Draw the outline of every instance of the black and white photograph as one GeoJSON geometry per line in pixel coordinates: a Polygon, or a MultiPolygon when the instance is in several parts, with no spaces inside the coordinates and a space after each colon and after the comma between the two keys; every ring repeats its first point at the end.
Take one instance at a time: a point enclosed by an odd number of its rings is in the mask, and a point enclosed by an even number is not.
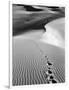
{"type": "Polygon", "coordinates": [[[65,83],[65,7],[59,6],[54,6],[42,5],[38,5],[20,4],[12,4],[12,86],[18,86],[29,85],[46,84],[52,84],[65,83]]]}

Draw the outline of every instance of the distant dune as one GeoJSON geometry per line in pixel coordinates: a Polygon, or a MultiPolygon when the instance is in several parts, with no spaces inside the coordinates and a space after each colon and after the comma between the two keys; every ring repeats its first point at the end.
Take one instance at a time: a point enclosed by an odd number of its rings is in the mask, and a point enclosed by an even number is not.
{"type": "Polygon", "coordinates": [[[13,34],[14,36],[17,35],[21,34],[34,29],[36,30],[39,29],[37,30],[42,29],[44,31],[46,31],[44,27],[44,25],[45,25],[49,22],[58,18],[64,17],[65,16],[64,9],[65,8],[55,7],[49,7],[47,6],[43,7],[45,6],[41,6],[31,5],[33,6],[29,5],[19,5],[13,4],[13,18],[12,16],[13,22],[13,34]],[[41,9],[36,8],[38,7],[41,9]]]}

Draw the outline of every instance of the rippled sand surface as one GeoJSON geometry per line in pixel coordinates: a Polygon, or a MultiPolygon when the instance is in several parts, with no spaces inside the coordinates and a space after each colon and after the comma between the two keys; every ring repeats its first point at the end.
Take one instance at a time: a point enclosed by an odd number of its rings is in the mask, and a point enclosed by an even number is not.
{"type": "MultiPolygon", "coordinates": [[[[13,37],[13,62],[12,66],[13,64],[12,74],[13,78],[12,79],[12,84],[15,85],[26,85],[37,84],[52,83],[52,82],[55,83],[57,82],[61,83],[65,81],[65,53],[64,49],[58,47],[45,43],[41,42],[37,40],[37,41],[32,39],[26,38],[25,38],[22,36],[18,37],[20,36],[16,37],[13,37]],[[50,66],[48,62],[50,62],[51,65],[50,66]],[[51,77],[52,79],[49,78],[51,77]],[[49,72],[50,71],[52,72],[49,72]],[[54,81],[55,79],[55,82],[54,81]]],[[[42,34],[41,32],[40,34],[42,34]]]]}
{"type": "Polygon", "coordinates": [[[12,33],[12,53],[12,59],[13,57],[12,64],[12,83],[14,86],[23,85],[40,84],[60,83],[66,82],[65,81],[65,46],[65,42],[64,37],[65,32],[64,27],[65,23],[64,21],[65,13],[65,8],[63,7],[56,7],[35,5],[29,5],[17,4],[13,4],[12,13],[12,33]]]}

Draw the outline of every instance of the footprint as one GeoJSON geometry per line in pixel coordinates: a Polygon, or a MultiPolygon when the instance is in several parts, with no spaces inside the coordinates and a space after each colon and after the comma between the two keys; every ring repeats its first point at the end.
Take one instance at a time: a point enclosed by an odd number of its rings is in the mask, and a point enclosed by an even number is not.
{"type": "Polygon", "coordinates": [[[48,70],[48,74],[52,74],[52,71],[50,70],[48,70]]]}
{"type": "Polygon", "coordinates": [[[52,74],[50,77],[51,80],[55,78],[54,77],[52,74]]]}
{"type": "Polygon", "coordinates": [[[47,82],[47,84],[53,83],[57,83],[57,80],[56,80],[54,75],[52,69],[53,64],[49,61],[49,59],[47,55],[43,56],[46,58],[46,64],[48,68],[46,71],[44,69],[43,73],[45,78],[47,82]]]}
{"type": "Polygon", "coordinates": [[[57,81],[53,79],[52,82],[53,83],[57,83],[57,81]]]}
{"type": "Polygon", "coordinates": [[[47,61],[47,65],[52,66],[52,62],[51,64],[50,61],[47,61]]]}

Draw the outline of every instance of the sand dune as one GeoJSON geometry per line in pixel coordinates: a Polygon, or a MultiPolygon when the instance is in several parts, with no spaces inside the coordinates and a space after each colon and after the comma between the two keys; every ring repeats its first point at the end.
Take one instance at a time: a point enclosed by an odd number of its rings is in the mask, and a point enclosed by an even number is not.
{"type": "Polygon", "coordinates": [[[52,45],[62,48],[65,48],[65,19],[64,18],[60,18],[60,19],[53,20],[53,21],[45,25],[46,31],[42,36],[41,39],[42,42],[51,44],[52,45]]]}
{"type": "Polygon", "coordinates": [[[13,74],[12,72],[13,76],[13,85],[22,85],[37,84],[43,84],[48,82],[47,79],[46,77],[45,79],[46,74],[44,74],[44,72],[46,73],[48,70],[47,62],[47,58],[44,57],[47,56],[49,57],[49,61],[52,62],[52,67],[50,67],[54,78],[59,82],[64,82],[65,80],[65,71],[64,67],[65,69],[64,60],[64,50],[54,46],[47,44],[43,44],[45,43],[38,42],[34,40],[22,39],[21,37],[19,38],[13,37],[13,74]]]}
{"type": "Polygon", "coordinates": [[[19,85],[23,85],[40,84],[57,83],[61,83],[65,82],[65,47],[64,45],[65,43],[64,37],[65,38],[64,32],[65,34],[64,27],[64,18],[58,19],[56,18],[65,17],[64,10],[65,9],[59,8],[44,7],[37,6],[17,5],[14,4],[13,7],[13,26],[12,49],[12,59],[13,57],[12,64],[12,83],[14,86],[19,85]],[[56,19],[58,20],[55,20],[56,19]]]}

